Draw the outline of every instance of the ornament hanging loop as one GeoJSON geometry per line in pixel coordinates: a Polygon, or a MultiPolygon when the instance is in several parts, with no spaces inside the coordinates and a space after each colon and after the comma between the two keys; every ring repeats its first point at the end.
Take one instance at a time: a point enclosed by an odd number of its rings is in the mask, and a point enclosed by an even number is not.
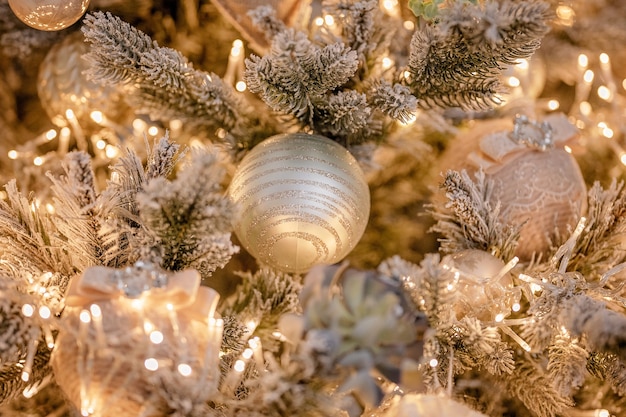
{"type": "Polygon", "coordinates": [[[517,115],[515,118],[513,131],[508,134],[509,139],[518,144],[522,144],[543,151],[554,148],[553,130],[550,124],[546,121],[540,122],[532,121],[525,115],[517,115]]]}

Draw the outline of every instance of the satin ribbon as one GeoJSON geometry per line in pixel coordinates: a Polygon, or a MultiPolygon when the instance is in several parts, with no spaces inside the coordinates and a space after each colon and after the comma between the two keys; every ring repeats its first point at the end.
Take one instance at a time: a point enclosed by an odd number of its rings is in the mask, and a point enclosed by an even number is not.
{"type": "MultiPolygon", "coordinates": [[[[198,272],[190,269],[168,275],[168,280],[165,286],[158,288],[150,288],[139,296],[144,300],[146,308],[165,308],[169,303],[178,314],[182,314],[193,320],[207,322],[209,317],[213,317],[220,296],[215,290],[200,285],[201,278],[198,272]]],[[[70,283],[66,296],[65,302],[66,306],[75,307],[82,307],[98,302],[124,298],[128,298],[124,292],[118,285],[114,274],[120,270],[101,266],[94,266],[86,269],[82,275],[75,276],[70,283]]]]}

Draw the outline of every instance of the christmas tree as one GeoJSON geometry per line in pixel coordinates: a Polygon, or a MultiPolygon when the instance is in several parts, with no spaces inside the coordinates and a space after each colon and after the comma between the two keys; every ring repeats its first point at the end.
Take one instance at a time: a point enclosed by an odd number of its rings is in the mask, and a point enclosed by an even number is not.
{"type": "Polygon", "coordinates": [[[626,6],[620,0],[420,0],[306,1],[0,0],[0,177],[4,186],[0,192],[0,416],[344,416],[407,417],[428,416],[605,417],[626,415],[626,216],[624,121],[626,110],[626,6]]]}

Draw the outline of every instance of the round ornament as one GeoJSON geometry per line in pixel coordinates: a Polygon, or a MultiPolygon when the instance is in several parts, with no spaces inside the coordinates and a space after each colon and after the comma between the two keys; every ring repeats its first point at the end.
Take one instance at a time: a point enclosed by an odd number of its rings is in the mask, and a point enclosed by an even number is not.
{"type": "Polygon", "coordinates": [[[472,409],[466,405],[444,395],[430,394],[407,394],[400,399],[392,408],[388,414],[389,417],[448,417],[452,416],[459,417],[487,417],[486,415],[472,409]]]}
{"type": "Polygon", "coordinates": [[[578,135],[577,129],[570,123],[565,115],[556,113],[545,117],[540,123],[523,116],[516,117],[513,124],[508,120],[500,119],[478,124],[464,135],[458,137],[445,158],[444,168],[464,169],[474,173],[480,168],[485,174],[485,179],[493,184],[488,198],[492,208],[500,205],[499,217],[502,223],[521,227],[515,254],[523,261],[530,260],[533,256],[550,250],[554,236],[567,236],[576,226],[586,207],[586,184],[576,160],[571,153],[565,150],[568,144],[571,148],[578,135]]]}
{"type": "Polygon", "coordinates": [[[92,111],[99,111],[109,120],[116,122],[123,122],[123,118],[128,117],[129,111],[119,90],[111,86],[101,86],[87,79],[84,73],[90,66],[82,57],[90,49],[81,32],[77,32],[68,36],[61,42],[57,44],[48,52],[39,69],[37,91],[44,108],[54,124],[60,127],[68,126],[68,110],[73,111],[73,116],[83,129],[88,129],[94,122],[90,117],[92,111]]]}
{"type": "Polygon", "coordinates": [[[228,193],[233,202],[239,206],[241,214],[234,226],[236,234],[242,244],[258,261],[285,272],[302,273],[317,264],[331,264],[340,261],[356,246],[367,225],[370,207],[369,189],[364,175],[357,162],[345,148],[333,141],[322,136],[300,133],[276,135],[257,145],[241,162],[229,187],[228,193]]]}
{"type": "Polygon", "coordinates": [[[219,352],[222,334],[221,320],[212,317],[219,297],[214,290],[201,286],[198,271],[188,270],[169,275],[155,269],[148,264],[137,264],[122,271],[99,266],[89,268],[71,281],[66,298],[66,304],[51,361],[57,383],[82,415],[99,416],[162,416],[177,411],[182,415],[194,409],[201,409],[216,391],[219,380],[219,352]]]}
{"type": "Polygon", "coordinates": [[[80,19],[86,11],[90,0],[9,0],[8,2],[11,9],[20,20],[29,26],[36,29],[44,31],[55,31],[67,28],[80,19]]]}
{"type": "Polygon", "coordinates": [[[443,267],[458,275],[458,281],[456,285],[457,298],[453,306],[458,320],[466,316],[480,319],[484,321],[494,321],[498,316],[503,317],[509,316],[515,303],[519,303],[521,296],[521,290],[514,287],[508,267],[503,261],[485,251],[473,249],[467,249],[448,256],[443,259],[443,267]]]}

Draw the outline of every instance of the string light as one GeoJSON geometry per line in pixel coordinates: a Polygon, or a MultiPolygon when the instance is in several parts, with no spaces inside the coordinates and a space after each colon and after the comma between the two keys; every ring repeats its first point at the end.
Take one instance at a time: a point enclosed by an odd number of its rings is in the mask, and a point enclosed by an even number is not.
{"type": "Polygon", "coordinates": [[[150,126],[148,129],[148,134],[152,136],[156,136],[159,132],[159,129],[155,126],[150,126]]]}
{"type": "Polygon", "coordinates": [[[244,371],[245,369],[245,365],[246,365],[244,361],[240,359],[238,359],[235,363],[233,367],[233,368],[235,371],[240,373],[244,371]]]}
{"type": "Polygon", "coordinates": [[[433,368],[438,366],[438,360],[435,358],[434,358],[429,361],[429,366],[433,367],[433,368]]]}
{"type": "Polygon", "coordinates": [[[240,92],[244,92],[246,90],[247,86],[245,82],[243,81],[238,81],[235,85],[235,89],[240,92]]]}
{"type": "Polygon", "coordinates": [[[334,19],[332,15],[325,15],[324,17],[324,21],[327,26],[332,26],[335,24],[334,19]]]}
{"type": "Polygon", "coordinates": [[[612,95],[610,90],[607,86],[603,85],[602,85],[598,87],[597,92],[598,96],[602,99],[606,101],[610,101],[612,99],[612,95]]]}
{"type": "Polygon", "coordinates": [[[155,331],[150,332],[150,337],[149,335],[150,341],[154,344],[159,344],[163,342],[164,338],[163,333],[157,330],[153,330],[155,331]]]}
{"type": "Polygon", "coordinates": [[[153,358],[148,358],[144,361],[144,365],[146,369],[150,371],[154,371],[158,370],[159,366],[157,359],[153,358]]]}
{"type": "Polygon", "coordinates": [[[559,5],[556,9],[556,14],[559,21],[562,25],[567,26],[572,26],[574,22],[575,17],[575,13],[573,9],[569,6],[565,5],[559,5]]]}
{"type": "Polygon", "coordinates": [[[34,308],[31,304],[24,304],[22,307],[21,311],[23,316],[28,317],[32,317],[34,313],[35,309],[34,308]]]}
{"type": "Polygon", "coordinates": [[[559,101],[554,99],[550,99],[547,104],[548,110],[553,111],[559,109],[560,105],[559,101]]]}
{"type": "Polygon", "coordinates": [[[180,363],[177,368],[179,373],[183,376],[187,377],[191,375],[192,374],[192,370],[191,366],[185,363],[180,363]]]}
{"type": "Polygon", "coordinates": [[[51,313],[50,309],[46,306],[41,306],[38,311],[40,317],[44,319],[48,319],[51,317],[51,313]]]}

